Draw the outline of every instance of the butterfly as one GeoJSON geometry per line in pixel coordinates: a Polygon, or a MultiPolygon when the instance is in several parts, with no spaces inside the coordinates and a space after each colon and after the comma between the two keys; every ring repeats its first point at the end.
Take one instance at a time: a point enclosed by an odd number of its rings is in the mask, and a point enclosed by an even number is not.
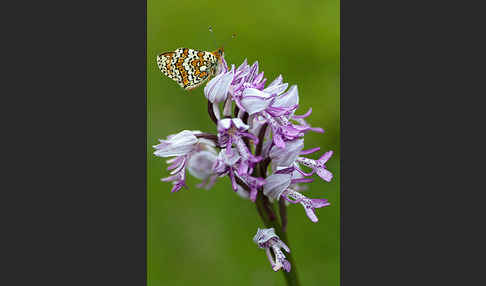
{"type": "Polygon", "coordinates": [[[213,52],[201,51],[185,48],[179,48],[174,51],[160,54],[157,57],[157,64],[162,73],[178,83],[183,88],[186,90],[191,90],[199,86],[212,76],[219,72],[218,65],[222,62],[223,54],[223,47],[213,52]]]}

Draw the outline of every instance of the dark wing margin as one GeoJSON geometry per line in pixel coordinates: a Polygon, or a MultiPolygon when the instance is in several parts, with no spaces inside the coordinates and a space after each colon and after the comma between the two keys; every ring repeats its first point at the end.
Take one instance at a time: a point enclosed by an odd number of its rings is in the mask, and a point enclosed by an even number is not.
{"type": "Polygon", "coordinates": [[[167,76],[172,79],[174,79],[175,74],[174,76],[172,69],[172,65],[171,61],[173,56],[174,56],[174,52],[168,52],[160,54],[157,57],[157,64],[159,68],[160,71],[167,76]]]}

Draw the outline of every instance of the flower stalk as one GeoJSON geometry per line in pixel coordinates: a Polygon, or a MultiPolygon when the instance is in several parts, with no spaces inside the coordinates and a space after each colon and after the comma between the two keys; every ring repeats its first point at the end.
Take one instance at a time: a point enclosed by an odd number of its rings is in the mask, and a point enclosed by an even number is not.
{"type": "MultiPolygon", "coordinates": [[[[282,197],[278,202],[275,203],[279,205],[279,211],[281,222],[279,223],[273,216],[274,212],[273,205],[269,205],[269,208],[265,207],[265,201],[268,202],[268,198],[262,194],[264,192],[259,192],[255,203],[256,203],[257,212],[258,212],[264,224],[268,228],[274,228],[276,233],[285,244],[290,248],[289,240],[288,239],[286,229],[287,220],[286,213],[286,206],[282,197]]],[[[282,271],[287,284],[287,286],[299,286],[300,284],[298,278],[296,264],[291,253],[286,254],[286,258],[292,266],[291,271],[287,272],[286,271],[282,271]]]]}

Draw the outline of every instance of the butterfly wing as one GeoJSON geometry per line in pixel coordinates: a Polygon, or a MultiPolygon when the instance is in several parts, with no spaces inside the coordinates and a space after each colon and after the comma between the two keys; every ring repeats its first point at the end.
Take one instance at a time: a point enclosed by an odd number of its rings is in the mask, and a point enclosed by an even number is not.
{"type": "Polygon", "coordinates": [[[169,77],[169,78],[174,79],[174,76],[172,64],[172,57],[173,59],[175,53],[173,52],[166,52],[168,53],[164,53],[157,56],[157,64],[162,73],[169,77]]]}
{"type": "Polygon", "coordinates": [[[188,66],[189,68],[188,70],[189,84],[183,88],[191,90],[199,86],[208,80],[212,76],[216,73],[216,69],[218,61],[218,58],[211,53],[202,51],[191,50],[192,53],[189,54],[188,66]]]}
{"type": "Polygon", "coordinates": [[[214,75],[218,59],[211,53],[184,48],[180,48],[172,52],[164,53],[157,56],[157,63],[161,72],[178,83],[183,88],[187,90],[191,90],[199,86],[207,80],[212,75],[214,75]]]}

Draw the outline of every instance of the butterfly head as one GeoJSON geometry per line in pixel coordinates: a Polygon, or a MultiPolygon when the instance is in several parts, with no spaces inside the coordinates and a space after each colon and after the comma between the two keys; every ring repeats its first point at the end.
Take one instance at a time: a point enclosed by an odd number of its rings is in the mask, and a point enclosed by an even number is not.
{"type": "Polygon", "coordinates": [[[213,52],[211,53],[219,60],[217,61],[221,61],[224,54],[224,50],[222,46],[221,48],[220,48],[213,52]]]}
{"type": "Polygon", "coordinates": [[[222,47],[210,53],[215,56],[217,60],[217,61],[213,63],[211,68],[212,72],[211,74],[214,75],[219,73],[223,67],[223,59],[224,51],[222,47]]]}

